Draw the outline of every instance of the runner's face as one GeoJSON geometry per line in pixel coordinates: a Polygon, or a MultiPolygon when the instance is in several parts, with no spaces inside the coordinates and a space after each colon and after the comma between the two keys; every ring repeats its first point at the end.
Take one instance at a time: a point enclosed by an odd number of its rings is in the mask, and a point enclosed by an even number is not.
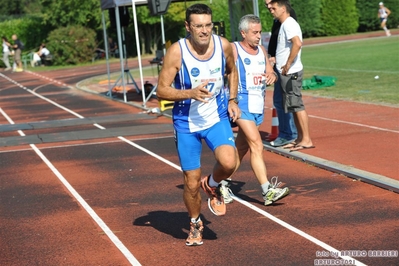
{"type": "Polygon", "coordinates": [[[193,40],[195,42],[200,45],[209,45],[212,33],[213,26],[212,19],[211,15],[203,14],[192,14],[190,17],[190,21],[186,23],[186,30],[190,33],[193,40]]]}
{"type": "Polygon", "coordinates": [[[242,35],[244,40],[248,45],[252,47],[256,47],[259,45],[261,37],[261,31],[262,29],[261,24],[251,23],[249,23],[248,31],[246,32],[242,31],[242,35]]]}

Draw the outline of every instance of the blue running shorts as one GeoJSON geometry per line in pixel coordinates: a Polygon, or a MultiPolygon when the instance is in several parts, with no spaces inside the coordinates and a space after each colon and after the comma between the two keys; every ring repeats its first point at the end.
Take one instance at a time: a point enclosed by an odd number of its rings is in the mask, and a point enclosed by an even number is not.
{"type": "Polygon", "coordinates": [[[263,112],[262,114],[256,114],[245,111],[241,111],[241,115],[240,119],[254,121],[257,127],[263,123],[264,116],[263,112]]]}
{"type": "Polygon", "coordinates": [[[222,145],[229,145],[235,147],[235,142],[232,130],[230,126],[229,120],[224,119],[207,129],[196,132],[190,133],[182,133],[175,131],[175,138],[176,146],[182,170],[187,171],[198,169],[201,165],[200,161],[202,148],[202,139],[206,142],[209,148],[214,152],[216,148],[222,145]]]}

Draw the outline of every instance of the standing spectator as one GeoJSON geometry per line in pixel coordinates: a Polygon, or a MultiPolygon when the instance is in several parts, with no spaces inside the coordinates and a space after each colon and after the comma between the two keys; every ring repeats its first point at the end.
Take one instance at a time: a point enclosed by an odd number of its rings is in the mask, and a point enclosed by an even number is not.
{"type": "Polygon", "coordinates": [[[14,62],[16,63],[17,67],[15,70],[15,72],[21,72],[23,71],[21,57],[21,53],[23,48],[23,44],[22,43],[18,38],[16,34],[15,34],[13,35],[12,36],[12,40],[14,41],[14,45],[12,46],[14,50],[14,62]]]}
{"type": "MultiPolygon", "coordinates": [[[[276,110],[278,119],[278,130],[279,132],[277,138],[273,141],[270,142],[270,145],[277,147],[287,145],[293,142],[297,139],[298,135],[297,129],[294,122],[293,113],[287,113],[284,111],[282,90],[280,80],[281,82],[280,76],[279,78],[280,72],[276,68],[275,61],[276,61],[275,57],[276,53],[277,43],[278,36],[281,25],[280,21],[278,19],[274,19],[272,28],[271,35],[268,46],[268,52],[271,56],[270,61],[274,65],[274,69],[278,74],[278,78],[274,86],[273,100],[273,104],[276,110]]],[[[265,6],[270,10],[271,4],[271,0],[265,0],[265,6]]],[[[296,20],[296,16],[295,11],[291,8],[290,16],[296,20]]]]}
{"type": "MultiPolygon", "coordinates": [[[[264,115],[264,106],[266,85],[271,85],[277,80],[277,76],[268,60],[265,48],[259,44],[261,37],[262,28],[260,18],[252,14],[243,16],[240,20],[238,27],[242,37],[242,41],[232,43],[232,47],[239,78],[238,89],[238,93],[239,107],[241,111],[241,116],[236,122],[239,128],[235,143],[238,151],[239,159],[236,169],[237,169],[246,153],[250,150],[250,163],[253,171],[257,179],[260,184],[265,205],[269,205],[289,194],[289,188],[278,188],[277,177],[273,177],[274,184],[270,184],[267,175],[266,166],[263,157],[263,143],[259,131],[259,127],[263,121],[264,115]]],[[[226,203],[233,201],[228,193],[222,193],[226,203]]]]}
{"type": "Polygon", "coordinates": [[[2,36],[2,44],[3,50],[2,48],[3,54],[3,61],[6,67],[5,70],[6,71],[10,70],[11,68],[9,60],[10,50],[10,46],[11,46],[8,40],[5,36],[2,36]]]}
{"type": "Polygon", "coordinates": [[[384,29],[385,32],[388,37],[392,35],[391,34],[386,25],[386,24],[388,17],[391,13],[391,12],[388,8],[384,6],[383,2],[380,2],[379,5],[378,16],[380,20],[381,24],[381,28],[384,29]]]}
{"type": "Polygon", "coordinates": [[[302,32],[298,23],[290,16],[291,8],[290,2],[287,0],[272,0],[270,9],[273,16],[279,20],[282,24],[279,33],[276,54],[276,69],[280,72],[281,86],[283,93],[283,101],[285,112],[292,112],[294,116],[294,120],[298,131],[298,137],[295,142],[291,146],[290,151],[298,151],[300,150],[314,148],[312,141],[310,137],[308,121],[308,116],[303,103],[301,92],[302,88],[303,70],[303,66],[301,60],[302,32]]]}
{"type": "Polygon", "coordinates": [[[186,37],[173,44],[168,50],[164,58],[162,69],[160,73],[157,94],[160,99],[175,101],[172,113],[175,132],[176,147],[184,177],[184,184],[183,199],[191,219],[189,236],[186,241],[187,246],[203,245],[202,238],[203,224],[200,218],[201,203],[200,186],[209,195],[208,206],[215,215],[225,215],[226,207],[220,192],[219,182],[229,177],[234,172],[237,162],[237,153],[235,148],[233,132],[230,126],[229,117],[234,121],[241,116],[237,103],[237,72],[230,43],[225,38],[212,34],[212,11],[206,4],[194,4],[186,10],[185,30],[189,33],[186,37]],[[213,152],[216,160],[212,174],[201,179],[201,168],[200,160],[202,148],[202,139],[213,152]],[[224,88],[224,80],[225,74],[228,80],[231,98],[227,100],[224,88]]]}

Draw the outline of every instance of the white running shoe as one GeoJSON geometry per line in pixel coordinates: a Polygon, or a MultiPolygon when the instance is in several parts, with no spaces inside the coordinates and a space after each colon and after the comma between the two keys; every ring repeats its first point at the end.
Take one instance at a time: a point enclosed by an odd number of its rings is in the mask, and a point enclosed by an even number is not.
{"type": "Polygon", "coordinates": [[[281,182],[277,182],[278,178],[279,177],[276,176],[272,177],[269,189],[267,193],[265,194],[262,193],[263,198],[265,201],[264,205],[270,205],[274,202],[280,199],[281,199],[289,194],[289,188],[287,187],[283,188],[279,188],[279,187],[281,184],[281,182]]]}
{"type": "Polygon", "coordinates": [[[229,180],[222,180],[220,183],[220,191],[222,196],[223,196],[225,205],[226,204],[230,204],[229,203],[233,202],[233,197],[232,199],[231,195],[234,195],[229,187],[230,185],[229,180]]]}

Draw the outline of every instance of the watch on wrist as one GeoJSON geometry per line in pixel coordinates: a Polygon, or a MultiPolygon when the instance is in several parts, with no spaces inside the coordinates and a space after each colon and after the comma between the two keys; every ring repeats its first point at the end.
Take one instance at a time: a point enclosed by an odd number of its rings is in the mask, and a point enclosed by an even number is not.
{"type": "Polygon", "coordinates": [[[232,98],[231,98],[228,100],[229,102],[232,101],[237,104],[239,103],[238,98],[236,97],[232,98]]]}

